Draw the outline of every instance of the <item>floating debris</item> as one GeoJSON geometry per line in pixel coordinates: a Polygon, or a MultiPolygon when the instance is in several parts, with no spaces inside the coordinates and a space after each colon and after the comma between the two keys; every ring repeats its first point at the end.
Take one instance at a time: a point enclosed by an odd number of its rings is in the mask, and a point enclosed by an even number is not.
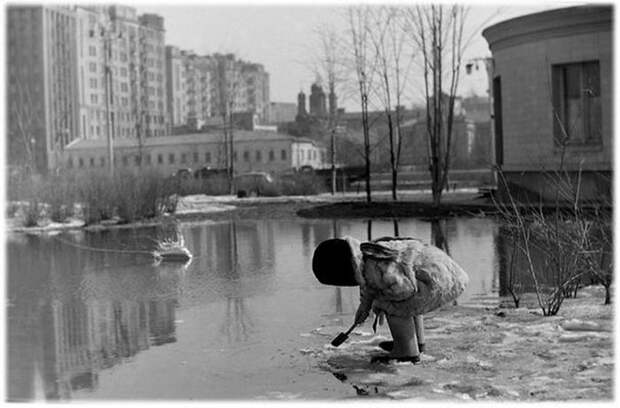
{"type": "Polygon", "coordinates": [[[167,239],[157,242],[157,249],[153,251],[153,255],[158,262],[179,262],[184,263],[190,261],[192,258],[192,254],[185,246],[183,235],[178,234],[176,239],[167,239]]]}

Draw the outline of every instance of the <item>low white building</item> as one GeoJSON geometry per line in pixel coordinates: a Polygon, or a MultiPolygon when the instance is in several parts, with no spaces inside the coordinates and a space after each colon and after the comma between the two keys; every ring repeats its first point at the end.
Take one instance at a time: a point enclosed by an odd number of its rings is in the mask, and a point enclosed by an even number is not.
{"type": "MultiPolygon", "coordinates": [[[[172,136],[147,138],[140,147],[135,139],[119,139],[114,141],[115,167],[128,169],[155,168],[169,174],[181,169],[190,169],[194,170],[204,167],[222,169],[226,167],[226,145],[223,132],[198,133],[172,136]]],[[[233,156],[234,170],[236,174],[257,171],[277,173],[306,168],[320,169],[326,167],[326,149],[315,141],[274,132],[256,130],[252,131],[237,130],[233,131],[233,156]]],[[[107,140],[76,140],[65,149],[63,160],[66,169],[80,170],[97,169],[105,170],[107,166],[107,140]]]]}

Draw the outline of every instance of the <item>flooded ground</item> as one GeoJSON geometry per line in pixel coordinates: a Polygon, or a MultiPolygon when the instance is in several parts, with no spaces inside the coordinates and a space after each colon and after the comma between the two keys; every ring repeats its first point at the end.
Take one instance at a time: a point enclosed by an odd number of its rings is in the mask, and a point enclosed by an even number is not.
{"type": "MultiPolygon", "coordinates": [[[[334,376],[327,357],[319,353],[337,332],[349,326],[358,303],[358,288],[331,288],[318,283],[310,270],[312,251],[319,242],[334,236],[349,235],[364,239],[390,235],[413,236],[430,241],[431,223],[420,220],[380,221],[345,221],[307,220],[293,217],[284,220],[266,219],[235,219],[181,224],[181,230],[195,258],[189,265],[154,265],[147,251],[153,248],[153,240],[162,235],[159,229],[116,230],[86,233],[82,231],[49,236],[9,235],[8,240],[8,399],[15,401],[45,399],[50,400],[247,399],[325,399],[355,397],[359,389],[334,376]]],[[[459,300],[459,305],[474,311],[497,305],[499,284],[496,222],[488,218],[452,218],[443,224],[451,254],[470,275],[471,283],[459,300]]],[[[384,326],[378,336],[389,336],[384,326]]],[[[371,330],[368,323],[360,335],[371,330]]]]}

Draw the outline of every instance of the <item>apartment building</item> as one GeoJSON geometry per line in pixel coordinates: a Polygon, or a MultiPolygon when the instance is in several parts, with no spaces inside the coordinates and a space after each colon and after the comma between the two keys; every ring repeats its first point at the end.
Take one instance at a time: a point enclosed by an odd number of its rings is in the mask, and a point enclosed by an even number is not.
{"type": "Polygon", "coordinates": [[[249,63],[236,58],[234,54],[198,55],[191,51],[186,51],[169,45],[166,49],[166,72],[168,95],[167,103],[168,117],[172,119],[171,125],[175,127],[187,127],[197,129],[216,118],[220,119],[227,115],[230,109],[234,113],[248,112],[257,113],[260,122],[268,121],[269,103],[269,75],[261,64],[249,63]]]}
{"type": "Polygon", "coordinates": [[[167,100],[167,106],[168,122],[171,127],[181,126],[186,124],[186,101],[185,66],[182,52],[178,47],[170,46],[166,46],[166,78],[167,100]]]}
{"type": "Polygon", "coordinates": [[[163,18],[155,14],[144,14],[139,17],[139,33],[140,73],[139,78],[142,90],[141,117],[140,123],[144,130],[144,136],[149,137],[166,135],[167,130],[166,117],[165,72],[165,34],[163,18]]]}
{"type": "Polygon", "coordinates": [[[26,167],[38,172],[44,172],[55,167],[63,148],[72,141],[79,137],[78,118],[78,101],[76,39],[76,19],[69,7],[20,5],[7,7],[7,85],[8,153],[8,165],[26,167]]]}

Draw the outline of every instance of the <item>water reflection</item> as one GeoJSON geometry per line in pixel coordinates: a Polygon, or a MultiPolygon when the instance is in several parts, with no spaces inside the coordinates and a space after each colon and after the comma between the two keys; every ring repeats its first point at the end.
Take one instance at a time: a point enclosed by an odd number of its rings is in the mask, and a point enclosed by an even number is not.
{"type": "MultiPolygon", "coordinates": [[[[205,384],[213,384],[209,395],[217,394],[217,380],[235,374],[230,368],[257,364],[268,355],[278,354],[278,347],[304,339],[298,335],[315,327],[310,320],[353,314],[359,300],[358,288],[330,288],[319,284],[311,272],[311,256],[318,243],[329,238],[348,235],[364,240],[388,236],[412,236],[431,242],[440,230],[453,256],[470,275],[471,282],[460,302],[474,301],[479,296],[497,292],[497,225],[490,219],[448,219],[438,226],[426,221],[413,219],[360,221],[354,220],[232,220],[216,223],[181,226],[181,231],[194,258],[191,264],[183,267],[167,264],[155,267],[149,257],[121,253],[95,252],[74,247],[56,239],[22,236],[8,242],[8,358],[9,400],[29,400],[39,396],[49,399],[69,399],[79,390],[81,395],[101,389],[101,371],[131,360],[139,366],[144,355],[171,353],[177,347],[201,360],[197,363],[223,375],[206,377],[205,384]],[[206,355],[202,348],[218,351],[206,355]]],[[[64,240],[98,248],[149,249],[158,232],[155,228],[94,233],[62,234],[64,240]]],[[[238,379],[240,385],[248,379],[238,379]]]]}
{"type": "MultiPolygon", "coordinates": [[[[157,268],[143,265],[121,266],[130,260],[122,255],[115,260],[103,253],[87,254],[82,250],[63,245],[53,238],[27,237],[25,245],[9,243],[8,278],[9,299],[8,322],[8,399],[12,401],[29,400],[38,397],[54,400],[70,398],[73,391],[97,387],[99,372],[123,361],[150,347],[175,342],[175,309],[177,302],[177,289],[184,267],[169,265],[157,268]],[[116,261],[121,267],[114,269],[105,268],[116,261]]],[[[79,236],[80,241],[88,241],[84,236],[79,236]]],[[[106,238],[114,234],[103,234],[106,238]]]]}

